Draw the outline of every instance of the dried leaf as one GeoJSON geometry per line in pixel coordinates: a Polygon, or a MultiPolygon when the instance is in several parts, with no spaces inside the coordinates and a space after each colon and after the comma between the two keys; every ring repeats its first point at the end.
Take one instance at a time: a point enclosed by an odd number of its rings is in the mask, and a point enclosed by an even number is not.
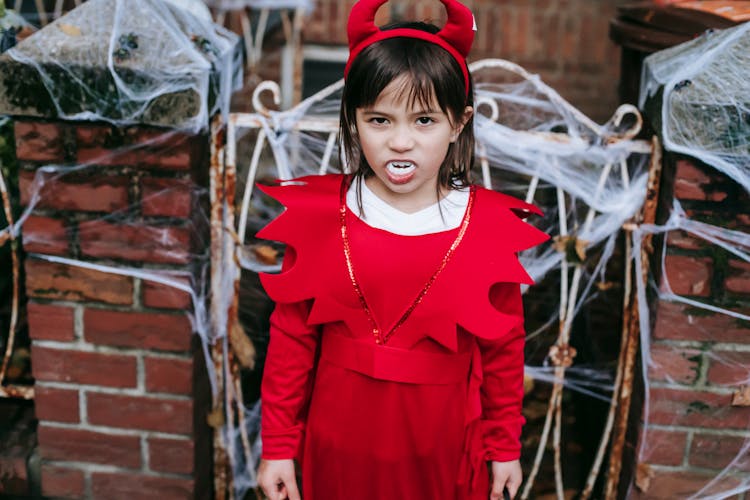
{"type": "Polygon", "coordinates": [[[207,416],[206,420],[209,426],[213,428],[221,428],[225,422],[223,409],[219,407],[212,410],[207,416]]]}
{"type": "Polygon", "coordinates": [[[636,471],[636,477],[635,482],[638,489],[643,492],[647,492],[650,487],[650,483],[655,474],[650,465],[646,463],[638,463],[636,471]]]}
{"type": "Polygon", "coordinates": [[[586,256],[586,248],[589,242],[585,240],[576,239],[575,244],[575,251],[580,261],[584,261],[586,256]]]}
{"type": "Polygon", "coordinates": [[[737,406],[746,407],[750,406],[750,386],[741,386],[740,389],[734,392],[731,403],[732,406],[737,406]]]}
{"type": "Polygon", "coordinates": [[[573,238],[570,236],[555,236],[552,240],[552,248],[559,252],[563,252],[566,250],[568,243],[573,238]]]}
{"type": "Polygon", "coordinates": [[[81,36],[82,33],[80,29],[76,26],[68,24],[61,23],[57,25],[66,35],[71,36],[81,36]]]}
{"type": "Polygon", "coordinates": [[[279,252],[271,246],[267,245],[257,245],[252,248],[254,254],[260,263],[271,265],[276,264],[279,252]]]}
{"type": "Polygon", "coordinates": [[[2,247],[5,243],[7,241],[10,239],[10,234],[7,232],[3,232],[1,233],[0,234],[0,247],[2,247]]]}
{"type": "Polygon", "coordinates": [[[598,289],[602,291],[606,291],[612,289],[615,285],[615,283],[611,281],[599,281],[601,282],[596,282],[595,284],[598,289]]]}
{"type": "Polygon", "coordinates": [[[524,374],[523,385],[524,394],[528,394],[533,391],[534,387],[534,378],[526,374],[524,374]]]}
{"type": "Polygon", "coordinates": [[[13,353],[10,362],[12,364],[21,366],[23,365],[30,364],[31,354],[28,348],[22,347],[18,347],[13,353]]]}
{"type": "Polygon", "coordinates": [[[580,263],[584,261],[586,257],[586,248],[590,242],[586,240],[579,239],[571,235],[567,235],[565,236],[558,236],[553,238],[552,246],[556,251],[564,253],[568,262],[580,263]]]}
{"type": "Polygon", "coordinates": [[[254,369],[255,363],[256,351],[254,345],[245,333],[239,322],[235,320],[229,329],[229,341],[235,355],[243,368],[254,369]]]}

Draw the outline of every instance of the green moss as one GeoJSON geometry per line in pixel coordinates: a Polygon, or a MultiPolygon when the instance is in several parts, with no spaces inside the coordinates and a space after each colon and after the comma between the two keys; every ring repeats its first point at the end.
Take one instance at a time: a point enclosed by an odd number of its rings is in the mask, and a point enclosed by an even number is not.
{"type": "Polygon", "coordinates": [[[715,315],[716,313],[710,310],[692,306],[685,306],[684,312],[692,316],[702,317],[706,317],[715,315]]]}
{"type": "Polygon", "coordinates": [[[705,403],[701,401],[693,401],[688,404],[687,414],[696,413],[705,413],[711,409],[711,407],[705,403]]]}

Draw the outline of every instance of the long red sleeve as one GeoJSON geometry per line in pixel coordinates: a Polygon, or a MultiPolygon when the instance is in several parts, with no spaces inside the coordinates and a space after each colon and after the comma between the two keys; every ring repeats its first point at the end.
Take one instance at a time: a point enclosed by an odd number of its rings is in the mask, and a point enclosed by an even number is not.
{"type": "MultiPolygon", "coordinates": [[[[304,430],[304,425],[314,373],[320,336],[319,328],[306,325],[311,305],[310,301],[287,304],[278,302],[270,318],[270,338],[261,387],[261,406],[262,410],[261,435],[263,446],[262,459],[288,459],[298,457],[304,430]]],[[[284,268],[293,259],[288,248],[284,268]]]]}
{"type": "Polygon", "coordinates": [[[521,430],[525,420],[522,415],[525,331],[523,325],[523,307],[519,285],[515,283],[502,283],[494,286],[491,290],[491,301],[499,311],[519,317],[519,322],[508,334],[497,340],[489,340],[477,339],[482,358],[483,378],[481,389],[482,416],[481,421],[485,454],[485,460],[506,461],[519,459],[521,447],[520,440],[521,430]]]}

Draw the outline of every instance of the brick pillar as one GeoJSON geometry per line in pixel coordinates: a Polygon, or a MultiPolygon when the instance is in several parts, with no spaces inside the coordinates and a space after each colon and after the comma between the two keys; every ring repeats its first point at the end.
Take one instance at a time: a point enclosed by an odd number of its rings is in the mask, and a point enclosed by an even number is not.
{"type": "MultiPolygon", "coordinates": [[[[739,405],[738,397],[750,378],[750,323],[732,317],[673,302],[659,301],[656,305],[656,322],[653,330],[651,351],[653,362],[649,371],[650,391],[647,435],[641,445],[644,450],[643,463],[639,466],[640,484],[647,487],[637,498],[685,498],[696,492],[735,459],[743,446],[750,438],[750,407],[739,405]]],[[[692,298],[720,307],[748,314],[750,299],[750,266],[724,250],[683,231],[673,231],[668,234],[664,273],[675,294],[692,298]]],[[[709,167],[689,158],[668,158],[667,163],[674,175],[674,194],[691,219],[747,233],[750,228],[750,201],[741,186],[709,167]]],[[[722,478],[712,492],[727,491],[744,479],[745,483],[750,479],[750,464],[746,455],[729,476],[722,478]]]]}
{"type": "MultiPolygon", "coordinates": [[[[50,261],[29,254],[25,263],[33,373],[35,378],[39,452],[42,459],[42,494],[49,497],[114,499],[121,498],[211,498],[211,435],[205,419],[210,407],[210,396],[201,347],[188,315],[192,308],[189,295],[144,279],[50,261]]],[[[23,120],[15,122],[15,139],[19,163],[22,204],[29,205],[34,188],[33,181],[41,165],[88,165],[76,171],[45,175],[40,200],[21,230],[26,253],[60,256],[87,263],[97,263],[116,268],[188,271],[199,277],[208,260],[208,211],[205,201],[208,161],[208,135],[192,136],[144,126],[121,129],[102,124],[23,120]]]]}

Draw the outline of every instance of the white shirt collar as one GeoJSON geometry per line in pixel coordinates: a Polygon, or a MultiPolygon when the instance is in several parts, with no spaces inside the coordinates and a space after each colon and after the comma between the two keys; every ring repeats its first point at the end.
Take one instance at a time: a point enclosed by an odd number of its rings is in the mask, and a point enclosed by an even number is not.
{"type": "Polygon", "coordinates": [[[469,188],[453,189],[440,201],[413,213],[405,213],[395,208],[380,198],[363,182],[361,191],[363,214],[359,209],[357,201],[357,183],[353,182],[349,187],[346,198],[347,207],[356,215],[370,226],[400,235],[413,236],[440,232],[457,228],[462,222],[469,199],[469,188]]]}

